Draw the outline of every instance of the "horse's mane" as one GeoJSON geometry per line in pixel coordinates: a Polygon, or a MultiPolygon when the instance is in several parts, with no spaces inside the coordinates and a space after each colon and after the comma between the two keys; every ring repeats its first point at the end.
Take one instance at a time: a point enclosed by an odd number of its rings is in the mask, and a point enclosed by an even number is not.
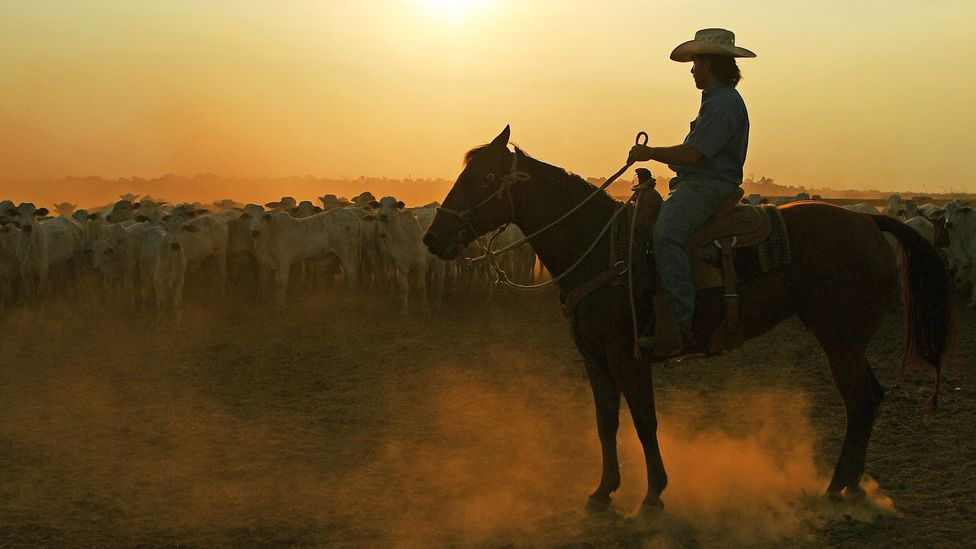
{"type": "MultiPolygon", "coordinates": [[[[569,181],[577,185],[581,191],[592,192],[596,187],[580,176],[563,168],[538,160],[516,145],[512,144],[515,148],[516,153],[528,159],[538,163],[552,170],[558,171],[565,175],[569,181]]],[[[475,155],[487,148],[491,144],[482,144],[472,148],[465,153],[463,164],[466,166],[475,155]]],[[[601,194],[610,200],[614,200],[605,189],[601,194]]]]}
{"type": "Polygon", "coordinates": [[[467,151],[464,156],[463,161],[463,165],[467,166],[472,158],[479,152],[483,150],[489,146],[489,144],[483,144],[474,147],[467,151]]]}

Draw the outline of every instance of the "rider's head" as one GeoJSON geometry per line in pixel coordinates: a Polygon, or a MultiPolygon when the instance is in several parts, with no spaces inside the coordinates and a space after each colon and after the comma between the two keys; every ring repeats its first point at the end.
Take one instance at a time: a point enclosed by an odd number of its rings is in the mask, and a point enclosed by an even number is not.
{"type": "Polygon", "coordinates": [[[704,89],[716,84],[720,84],[735,87],[742,78],[740,70],[734,58],[730,56],[713,54],[709,55],[703,54],[693,56],[693,65],[691,70],[697,89],[704,89]]]}
{"type": "Polygon", "coordinates": [[[756,54],[746,49],[735,45],[735,35],[730,31],[718,28],[700,29],[696,34],[694,39],[680,44],[671,52],[670,59],[679,62],[693,62],[692,72],[697,88],[704,89],[719,84],[735,87],[741,78],[741,74],[735,60],[740,57],[756,57],[756,54]]]}

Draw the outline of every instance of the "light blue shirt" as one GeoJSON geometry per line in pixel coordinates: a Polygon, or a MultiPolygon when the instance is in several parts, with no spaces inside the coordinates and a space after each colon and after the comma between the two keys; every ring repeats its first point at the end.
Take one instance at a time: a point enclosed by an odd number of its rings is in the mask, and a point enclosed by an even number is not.
{"type": "Polygon", "coordinates": [[[731,182],[738,185],[742,182],[744,164],[748,147],[749,125],[748,113],[742,97],[734,87],[723,85],[717,85],[703,90],[700,110],[697,117],[690,125],[690,131],[683,143],[695,149],[705,157],[699,164],[691,166],[669,165],[671,169],[679,175],[699,174],[731,182]]]}

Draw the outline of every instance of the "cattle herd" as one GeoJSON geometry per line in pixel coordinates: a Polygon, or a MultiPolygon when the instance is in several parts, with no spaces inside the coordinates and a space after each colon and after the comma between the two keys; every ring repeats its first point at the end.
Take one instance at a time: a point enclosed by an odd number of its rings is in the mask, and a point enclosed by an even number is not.
{"type": "MultiPolygon", "coordinates": [[[[207,285],[217,297],[233,291],[250,292],[278,310],[286,306],[290,284],[325,292],[340,274],[349,292],[384,292],[397,300],[400,313],[443,307],[446,295],[492,297],[493,278],[483,263],[448,262],[431,255],[422,244],[422,235],[434,219],[437,203],[411,208],[389,195],[378,200],[367,191],[350,200],[327,194],[318,199],[322,206],[288,197],[261,206],[224,200],[206,206],[199,203],[172,205],[151,198],[126,195],[113,204],[85,210],[66,203],[55,205],[55,213],[30,203],[0,202],[0,313],[15,307],[42,311],[50,300],[81,297],[103,306],[156,315],[157,323],[180,322],[184,287],[188,277],[207,285]]],[[[866,203],[846,205],[847,210],[898,217],[939,248],[958,289],[969,293],[968,305],[976,307],[976,213],[962,202],[952,201],[938,206],[892,195],[883,210],[866,203]]],[[[504,257],[501,265],[514,281],[529,283],[542,274],[532,250],[527,245],[504,257]]],[[[509,225],[495,240],[500,247],[524,237],[517,227],[509,225]]],[[[776,205],[820,197],[800,196],[776,200],[776,205]]],[[[769,202],[756,194],[742,200],[753,205],[769,202]]],[[[892,248],[899,257],[897,240],[891,239],[892,248]]],[[[474,248],[466,256],[481,255],[474,248]]]]}
{"type": "MultiPolygon", "coordinates": [[[[228,291],[251,292],[277,310],[285,307],[290,285],[301,284],[305,289],[326,291],[339,275],[351,293],[367,291],[387,292],[398,301],[401,314],[413,309],[424,311],[443,306],[445,293],[491,297],[493,281],[484,265],[461,261],[447,262],[430,254],[420,240],[434,218],[436,203],[411,208],[389,195],[378,200],[366,191],[350,201],[330,194],[319,198],[322,206],[288,197],[261,206],[224,200],[205,206],[200,203],[172,205],[151,198],[126,195],[113,204],[85,210],[66,203],[55,205],[55,212],[27,203],[0,201],[0,311],[22,306],[25,311],[42,310],[52,300],[80,297],[105,308],[121,308],[155,316],[159,323],[180,323],[185,282],[205,283],[208,293],[222,298],[228,291]]],[[[505,259],[504,267],[513,278],[530,282],[535,274],[535,254],[526,246],[522,252],[505,259]]],[[[511,225],[499,237],[501,243],[512,242],[524,235],[511,225]]]]}

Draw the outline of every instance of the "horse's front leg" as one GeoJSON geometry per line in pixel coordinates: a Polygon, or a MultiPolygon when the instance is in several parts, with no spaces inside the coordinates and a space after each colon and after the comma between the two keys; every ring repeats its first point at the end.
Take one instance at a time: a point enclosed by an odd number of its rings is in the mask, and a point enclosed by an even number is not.
{"type": "Polygon", "coordinates": [[[647,492],[639,512],[646,516],[654,515],[663,510],[664,505],[660,497],[668,482],[657,438],[657,422],[653,386],[652,365],[635,360],[631,353],[632,346],[628,344],[614,347],[617,351],[611,352],[609,368],[619,380],[623,394],[627,401],[636,430],[644,451],[648,483],[647,492]]]}
{"type": "Polygon", "coordinates": [[[590,497],[586,507],[591,511],[605,511],[611,503],[611,494],[620,486],[620,476],[616,440],[619,423],[620,388],[611,375],[605,364],[599,364],[587,359],[586,368],[594,398],[597,426],[602,452],[602,472],[600,484],[590,497]]]}

